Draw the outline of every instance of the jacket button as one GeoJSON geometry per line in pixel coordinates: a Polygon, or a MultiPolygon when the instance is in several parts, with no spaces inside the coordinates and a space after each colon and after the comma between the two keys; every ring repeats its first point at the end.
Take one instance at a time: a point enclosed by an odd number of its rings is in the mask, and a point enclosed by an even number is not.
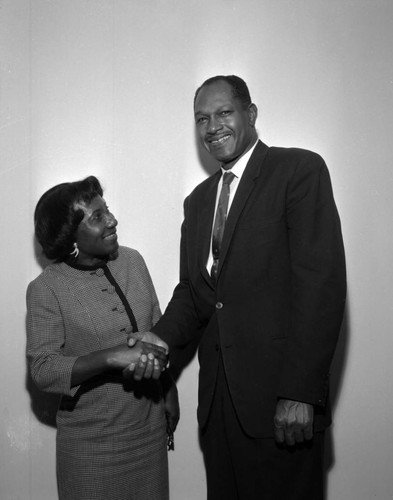
{"type": "Polygon", "coordinates": [[[222,309],[223,307],[223,303],[219,302],[217,302],[216,305],[216,309],[222,309]]]}
{"type": "Polygon", "coordinates": [[[119,304],[118,306],[112,308],[112,311],[116,311],[120,313],[123,313],[125,310],[125,306],[124,308],[123,304],[119,304]]]}
{"type": "Polygon", "coordinates": [[[218,351],[219,351],[220,348],[218,344],[215,344],[215,350],[218,351]]]}

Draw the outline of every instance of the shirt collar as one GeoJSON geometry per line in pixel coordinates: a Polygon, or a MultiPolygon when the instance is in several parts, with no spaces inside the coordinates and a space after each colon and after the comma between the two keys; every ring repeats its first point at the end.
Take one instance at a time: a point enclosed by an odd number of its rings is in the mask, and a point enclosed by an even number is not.
{"type": "Polygon", "coordinates": [[[222,175],[226,172],[231,172],[239,179],[241,178],[249,160],[255,148],[258,141],[258,139],[257,139],[253,146],[242,156],[240,158],[234,165],[231,169],[227,170],[226,170],[221,167],[222,175]]]}

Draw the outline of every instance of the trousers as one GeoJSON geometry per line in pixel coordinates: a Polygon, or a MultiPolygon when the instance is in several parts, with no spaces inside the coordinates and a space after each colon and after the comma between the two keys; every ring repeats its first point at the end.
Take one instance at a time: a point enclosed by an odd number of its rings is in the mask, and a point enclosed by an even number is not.
{"type": "Polygon", "coordinates": [[[323,465],[324,443],[324,432],[315,433],[311,441],[291,447],[276,444],[274,438],[254,438],[245,434],[239,422],[233,405],[225,376],[222,360],[219,365],[215,393],[207,424],[201,431],[201,445],[204,457],[207,479],[207,500],[324,500],[324,469],[323,465]]]}

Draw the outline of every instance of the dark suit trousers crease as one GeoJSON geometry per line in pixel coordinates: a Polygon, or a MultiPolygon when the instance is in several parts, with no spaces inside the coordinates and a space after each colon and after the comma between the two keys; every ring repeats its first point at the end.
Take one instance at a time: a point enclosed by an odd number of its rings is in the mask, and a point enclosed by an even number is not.
{"type": "Polygon", "coordinates": [[[252,439],[243,432],[236,415],[228,389],[221,359],[218,374],[215,394],[208,422],[201,434],[201,441],[207,474],[208,500],[323,500],[323,449],[324,433],[317,433],[310,444],[300,446],[292,450],[278,447],[273,439],[252,439]]]}

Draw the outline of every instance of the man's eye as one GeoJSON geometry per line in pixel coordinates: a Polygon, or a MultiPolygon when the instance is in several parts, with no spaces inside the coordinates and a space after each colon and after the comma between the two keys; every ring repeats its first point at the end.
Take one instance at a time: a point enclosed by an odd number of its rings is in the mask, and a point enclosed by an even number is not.
{"type": "Polygon", "coordinates": [[[198,124],[202,124],[206,122],[207,118],[205,117],[199,117],[196,122],[198,124]]]}
{"type": "Polygon", "coordinates": [[[227,116],[232,112],[228,110],[225,110],[221,112],[220,115],[221,116],[227,116]]]}

